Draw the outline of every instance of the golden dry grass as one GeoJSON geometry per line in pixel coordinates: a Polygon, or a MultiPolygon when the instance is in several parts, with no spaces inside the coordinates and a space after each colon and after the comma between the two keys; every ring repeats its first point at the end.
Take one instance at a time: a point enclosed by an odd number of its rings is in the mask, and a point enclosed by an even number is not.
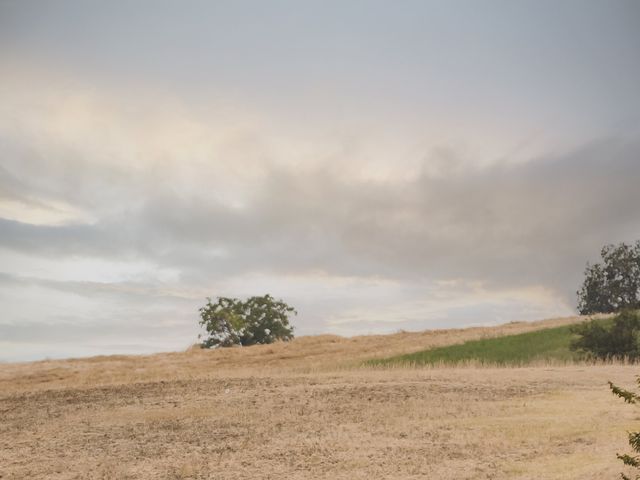
{"type": "Polygon", "coordinates": [[[608,393],[607,379],[629,387],[638,369],[624,365],[580,365],[515,368],[420,368],[367,369],[359,366],[363,359],[400,353],[471,339],[565,324],[577,318],[486,328],[348,338],[327,336],[300,338],[290,343],[257,347],[128,357],[124,356],[0,365],[0,478],[103,479],[269,478],[508,479],[615,479],[619,466],[614,453],[625,450],[625,430],[633,426],[638,413],[608,393]]]}
{"type": "Polygon", "coordinates": [[[368,359],[409,353],[431,347],[461,343],[468,340],[520,333],[579,322],[582,317],[566,317],[533,322],[515,322],[493,327],[476,327],[463,329],[429,330],[421,332],[405,332],[388,335],[372,335],[347,338],[331,335],[299,337],[290,342],[231,349],[207,350],[191,348],[184,352],[139,356],[124,355],[100,356],[82,359],[44,361],[28,363],[0,364],[0,392],[116,384],[123,383],[193,379],[227,375],[228,370],[234,375],[243,370],[250,374],[284,369],[299,373],[351,368],[368,359]]]}

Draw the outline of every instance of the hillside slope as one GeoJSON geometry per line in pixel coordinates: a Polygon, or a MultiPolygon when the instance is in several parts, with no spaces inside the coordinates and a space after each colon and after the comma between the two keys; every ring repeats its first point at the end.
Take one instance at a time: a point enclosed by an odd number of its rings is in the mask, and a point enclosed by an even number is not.
{"type": "Polygon", "coordinates": [[[426,347],[568,324],[581,319],[573,318],[481,328],[348,338],[327,336],[303,337],[287,344],[209,351],[198,350],[148,356],[122,356],[0,365],[0,478],[4,480],[207,479],[385,479],[414,480],[418,478],[520,480],[597,480],[610,477],[621,469],[615,453],[626,451],[626,434],[635,424],[636,410],[613,398],[606,384],[607,379],[627,388],[634,384],[636,367],[621,365],[503,368],[360,368],[364,359],[421,350],[426,347]]]}
{"type": "Polygon", "coordinates": [[[88,358],[44,361],[15,364],[0,364],[0,391],[6,392],[47,388],[63,388],[67,386],[83,386],[179,379],[191,379],[230,374],[255,374],[262,370],[289,370],[301,372],[347,368],[360,365],[365,360],[406,354],[430,348],[461,343],[471,340],[510,335],[570,324],[582,321],[583,317],[566,317],[530,322],[516,322],[490,327],[476,327],[461,329],[431,330],[420,332],[407,332],[385,335],[370,335],[347,338],[329,335],[299,337],[290,342],[239,348],[211,350],[191,349],[186,352],[176,352],[142,356],[128,355],[101,356],[88,358]]]}
{"type": "Polygon", "coordinates": [[[527,332],[496,337],[471,340],[461,343],[427,349],[412,353],[367,361],[367,365],[378,366],[402,365],[407,366],[438,365],[445,364],[451,365],[470,364],[509,366],[518,366],[529,365],[533,363],[554,364],[554,365],[579,361],[580,354],[571,350],[570,346],[574,335],[571,330],[571,325],[565,325],[527,332]]]}

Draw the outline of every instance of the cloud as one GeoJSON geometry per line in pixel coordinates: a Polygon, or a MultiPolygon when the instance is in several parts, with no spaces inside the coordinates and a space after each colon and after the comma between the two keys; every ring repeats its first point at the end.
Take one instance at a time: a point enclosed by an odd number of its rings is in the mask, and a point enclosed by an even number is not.
{"type": "Polygon", "coordinates": [[[35,89],[33,103],[5,93],[0,95],[4,110],[11,113],[0,120],[2,166],[0,173],[0,253],[6,275],[0,284],[5,312],[6,339],[18,335],[15,324],[39,317],[71,329],[67,316],[97,318],[105,325],[90,332],[119,330],[127,317],[138,323],[135,329],[122,328],[122,335],[142,336],[158,317],[169,322],[172,315],[184,330],[194,334],[198,301],[208,294],[249,295],[270,292],[293,302],[301,312],[299,333],[386,331],[390,329],[464,325],[478,318],[491,322],[570,313],[585,262],[595,256],[603,244],[640,238],[640,221],[635,210],[640,201],[640,136],[632,132],[593,140],[526,159],[479,159],[456,143],[435,149],[431,141],[414,142],[409,158],[394,156],[394,145],[410,143],[409,137],[385,138],[376,129],[319,135],[302,129],[295,135],[248,109],[219,116],[191,110],[181,103],[154,96],[137,99],[82,89],[60,98],[53,90],[35,89]],[[43,298],[41,306],[26,305],[35,293],[43,298]]]}
{"type": "MultiPolygon", "coordinates": [[[[114,165],[87,160],[72,181],[85,185],[82,189],[58,192],[54,200],[93,209],[94,222],[57,225],[34,225],[12,220],[0,220],[0,247],[42,255],[140,259],[165,267],[181,269],[186,278],[220,277],[251,273],[296,274],[318,270],[336,276],[373,276],[436,281],[451,278],[479,279],[491,285],[546,285],[567,295],[574,290],[584,264],[605,243],[636,238],[640,228],[635,210],[640,197],[634,181],[640,174],[640,140],[636,138],[613,138],[589,143],[571,151],[521,163],[500,162],[480,167],[470,159],[450,156],[457,168],[434,174],[426,157],[424,168],[409,179],[363,179],[317,161],[310,166],[294,164],[290,158],[279,162],[263,161],[259,175],[239,175],[243,188],[220,197],[216,187],[239,179],[228,170],[216,175],[220,162],[166,162],[160,157],[146,156],[146,169],[121,167],[122,182],[104,183],[114,165]],[[193,179],[188,185],[180,181],[180,177],[193,179]]],[[[47,195],[51,195],[61,176],[76,168],[82,158],[93,158],[81,144],[76,152],[67,147],[61,153],[53,141],[46,158],[24,156],[13,175],[25,186],[21,195],[39,197],[37,186],[29,185],[30,174],[44,163],[59,165],[60,170],[50,171],[47,195]]],[[[217,157],[215,145],[206,154],[217,157]]],[[[235,154],[242,160],[242,148],[235,154]]]]}

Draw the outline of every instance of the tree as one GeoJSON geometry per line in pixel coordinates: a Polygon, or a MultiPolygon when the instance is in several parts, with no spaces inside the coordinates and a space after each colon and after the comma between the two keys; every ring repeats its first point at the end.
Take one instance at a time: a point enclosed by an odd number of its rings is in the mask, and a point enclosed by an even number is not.
{"type": "MultiPolygon", "coordinates": [[[[640,400],[640,396],[633,392],[615,386],[612,382],[608,382],[613,394],[623,399],[626,403],[637,404],[640,400]]],[[[627,466],[633,468],[636,472],[640,471],[640,457],[627,454],[617,454],[617,457],[627,466]]],[[[640,432],[628,432],[628,442],[632,449],[636,453],[640,453],[640,432]]],[[[632,480],[632,478],[622,473],[620,475],[623,480],[632,480]]],[[[634,480],[640,480],[640,475],[635,475],[634,480]]],[[[640,386],[640,377],[637,377],[637,382],[640,386]]]]}
{"type": "Polygon", "coordinates": [[[587,264],[585,272],[585,278],[583,284],[578,292],[578,309],[581,314],[586,315],[596,313],[607,313],[616,312],[626,308],[635,309],[640,308],[640,240],[632,245],[621,243],[617,245],[605,245],[601,251],[602,263],[597,263],[593,265],[587,264]]]}
{"type": "Polygon", "coordinates": [[[571,331],[579,336],[571,344],[570,348],[584,353],[593,358],[602,359],[626,359],[634,361],[640,358],[640,315],[637,311],[625,310],[611,319],[604,320],[600,319],[595,319],[572,326],[571,331]]]}
{"type": "Polygon", "coordinates": [[[202,344],[203,347],[208,348],[220,346],[225,347],[239,345],[267,344],[280,340],[288,341],[293,338],[293,328],[289,323],[289,314],[297,314],[294,308],[289,306],[281,300],[275,300],[271,295],[249,297],[245,302],[235,298],[220,297],[214,302],[211,298],[207,298],[207,304],[199,310],[201,319],[199,323],[208,333],[202,344]]]}

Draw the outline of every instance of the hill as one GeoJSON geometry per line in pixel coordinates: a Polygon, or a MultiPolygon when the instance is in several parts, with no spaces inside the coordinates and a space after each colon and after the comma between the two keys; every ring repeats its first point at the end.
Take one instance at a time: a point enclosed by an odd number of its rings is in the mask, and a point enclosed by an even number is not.
{"type": "Polygon", "coordinates": [[[633,428],[636,411],[613,398],[605,385],[608,379],[624,387],[634,383],[635,367],[621,365],[497,368],[468,366],[464,368],[365,368],[363,360],[407,354],[434,347],[561,327],[581,319],[573,318],[481,328],[345,338],[331,336],[301,337],[290,343],[209,351],[196,350],[147,356],[118,356],[0,365],[0,479],[42,478],[57,480],[86,479],[294,479],[437,478],[445,480],[472,479],[598,479],[613,477],[619,468],[615,453],[625,451],[625,431],[633,428]]]}
{"type": "Polygon", "coordinates": [[[5,392],[37,389],[63,388],[69,386],[92,386],[119,383],[152,381],[207,377],[211,375],[236,374],[245,371],[255,373],[259,371],[281,371],[306,372],[358,367],[367,360],[408,354],[428,349],[462,343],[466,341],[499,337],[567,325],[581,321],[583,317],[565,317],[532,322],[513,322],[497,326],[456,329],[428,330],[420,332],[403,332],[386,335],[369,335],[346,338],[332,335],[306,336],[296,338],[290,342],[239,348],[208,350],[193,348],[185,352],[177,352],[148,355],[119,355],[63,360],[49,360],[34,362],[10,364],[0,364],[0,390],[5,392]]]}

